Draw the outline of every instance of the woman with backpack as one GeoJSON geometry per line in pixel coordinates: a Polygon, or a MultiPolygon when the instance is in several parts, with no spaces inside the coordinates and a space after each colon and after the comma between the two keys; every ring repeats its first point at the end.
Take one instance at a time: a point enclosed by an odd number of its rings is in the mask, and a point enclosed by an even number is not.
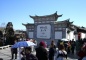
{"type": "Polygon", "coordinates": [[[64,48],[64,45],[59,45],[57,52],[55,55],[55,60],[64,60],[65,57],[67,60],[67,53],[64,48]]]}

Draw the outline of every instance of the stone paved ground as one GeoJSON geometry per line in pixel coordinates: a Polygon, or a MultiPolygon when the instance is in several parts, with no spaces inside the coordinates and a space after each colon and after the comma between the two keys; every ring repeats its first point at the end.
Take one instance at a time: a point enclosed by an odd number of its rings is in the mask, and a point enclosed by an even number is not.
{"type": "MultiPolygon", "coordinates": [[[[10,60],[11,58],[11,56],[10,47],[5,49],[0,49],[0,58],[3,58],[3,60],[10,60]]],[[[68,54],[68,59],[64,59],[67,60],[77,60],[77,56],[74,54],[75,55],[71,54],[69,56],[68,54]]],[[[35,54],[35,53],[36,52],[32,53],[35,54]]],[[[18,60],[18,59],[17,58],[17,60],[18,60]]]]}
{"type": "Polygon", "coordinates": [[[10,48],[5,48],[7,49],[0,49],[0,58],[3,58],[3,60],[10,60],[11,57],[10,48]]]}

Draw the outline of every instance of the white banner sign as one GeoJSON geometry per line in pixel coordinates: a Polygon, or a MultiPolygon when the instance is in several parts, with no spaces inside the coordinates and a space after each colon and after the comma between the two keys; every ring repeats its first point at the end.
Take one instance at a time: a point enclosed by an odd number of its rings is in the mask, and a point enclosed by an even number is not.
{"type": "Polygon", "coordinates": [[[50,39],[51,35],[51,25],[47,24],[43,25],[38,25],[37,28],[37,38],[39,38],[50,39]]]}

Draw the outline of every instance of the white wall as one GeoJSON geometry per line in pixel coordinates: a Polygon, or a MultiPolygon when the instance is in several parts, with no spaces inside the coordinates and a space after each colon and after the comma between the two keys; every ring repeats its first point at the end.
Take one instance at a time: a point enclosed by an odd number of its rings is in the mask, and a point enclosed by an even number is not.
{"type": "MultiPolygon", "coordinates": [[[[81,33],[81,39],[84,39],[86,36],[86,34],[85,33],[81,33]]],[[[78,40],[78,34],[75,35],[75,40],[78,40]]]]}
{"type": "Polygon", "coordinates": [[[68,28],[66,28],[66,39],[70,40],[70,34],[67,33],[68,28]]]}
{"type": "Polygon", "coordinates": [[[71,31],[68,35],[67,31],[68,29],[66,27],[66,39],[70,40],[74,39],[75,41],[75,38],[74,31],[71,31]]]}
{"type": "Polygon", "coordinates": [[[74,39],[74,31],[71,31],[69,34],[69,38],[70,40],[74,39]]]}
{"type": "Polygon", "coordinates": [[[81,33],[81,37],[83,40],[86,36],[86,34],[85,33],[81,33]]]}

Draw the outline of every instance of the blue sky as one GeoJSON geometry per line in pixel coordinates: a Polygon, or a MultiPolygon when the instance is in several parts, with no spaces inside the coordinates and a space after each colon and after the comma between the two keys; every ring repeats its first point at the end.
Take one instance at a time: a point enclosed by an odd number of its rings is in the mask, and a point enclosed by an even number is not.
{"type": "Polygon", "coordinates": [[[79,26],[83,26],[86,27],[86,0],[0,0],[0,26],[3,26],[4,22],[6,25],[8,22],[12,22],[13,24],[13,28],[16,29],[20,29],[24,30],[26,29],[25,26],[22,25],[22,23],[34,23],[32,18],[29,17],[29,15],[33,15],[31,16],[37,15],[39,16],[52,14],[56,12],[56,10],[58,14],[62,14],[64,15],[57,20],[58,21],[60,21],[65,20],[69,18],[70,18],[70,21],[74,21],[74,24],[79,26]]]}

